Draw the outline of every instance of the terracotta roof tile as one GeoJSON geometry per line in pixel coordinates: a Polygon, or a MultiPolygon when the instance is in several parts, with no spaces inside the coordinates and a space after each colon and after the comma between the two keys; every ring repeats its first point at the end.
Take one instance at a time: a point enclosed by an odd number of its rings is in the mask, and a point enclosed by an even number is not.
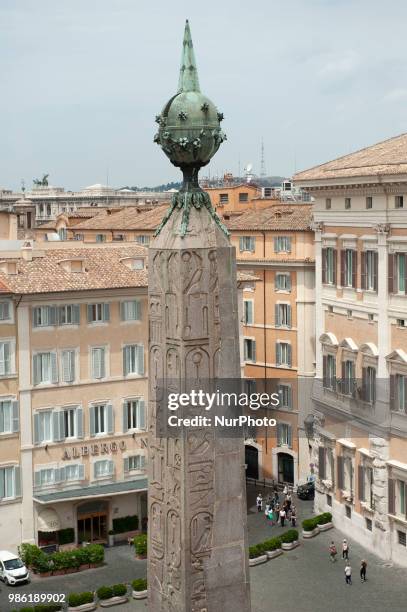
{"type": "Polygon", "coordinates": [[[401,135],[391,138],[334,160],[298,173],[294,175],[293,180],[298,183],[305,181],[353,177],[359,177],[381,175],[394,175],[407,173],[407,134],[401,134],[401,135]]]}
{"type": "Polygon", "coordinates": [[[268,230],[275,231],[288,230],[305,231],[310,230],[312,221],[312,205],[308,204],[283,204],[279,206],[274,205],[257,211],[251,210],[244,213],[236,218],[224,221],[229,230],[268,230]]]}
{"type": "Polygon", "coordinates": [[[17,265],[17,274],[9,275],[0,271],[0,291],[2,283],[14,293],[32,294],[54,292],[127,287],[147,287],[147,270],[133,270],[120,260],[124,258],[133,257],[147,257],[147,249],[141,246],[121,247],[103,245],[103,247],[87,248],[47,249],[42,256],[36,256],[34,251],[32,261],[19,259],[17,265]],[[83,272],[69,272],[60,263],[67,260],[78,260],[83,260],[83,272]]]}
{"type": "Polygon", "coordinates": [[[168,208],[168,205],[160,205],[148,210],[144,210],[140,207],[129,206],[113,212],[104,211],[93,217],[75,225],[75,230],[79,232],[82,230],[109,230],[113,231],[124,230],[155,230],[161,221],[168,208]]]}

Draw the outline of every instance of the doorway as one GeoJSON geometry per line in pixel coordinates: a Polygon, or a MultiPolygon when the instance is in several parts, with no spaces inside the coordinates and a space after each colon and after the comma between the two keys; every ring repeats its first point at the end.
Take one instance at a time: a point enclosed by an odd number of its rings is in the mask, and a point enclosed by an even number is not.
{"type": "Polygon", "coordinates": [[[87,542],[95,542],[93,543],[107,542],[108,507],[106,502],[89,502],[78,507],[77,518],[77,523],[78,543],[87,542]]]}
{"type": "Polygon", "coordinates": [[[259,475],[258,462],[258,450],[254,447],[249,445],[245,445],[245,462],[247,466],[246,471],[246,477],[255,479],[257,480],[259,475]]]}
{"type": "Polygon", "coordinates": [[[294,484],[294,461],[292,456],[286,453],[278,453],[278,483],[285,483],[294,484]]]}

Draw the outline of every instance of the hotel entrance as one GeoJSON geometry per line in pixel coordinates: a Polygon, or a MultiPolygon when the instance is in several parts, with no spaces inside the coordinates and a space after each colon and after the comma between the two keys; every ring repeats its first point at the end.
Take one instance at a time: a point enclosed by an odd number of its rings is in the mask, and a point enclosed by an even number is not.
{"type": "Polygon", "coordinates": [[[86,542],[101,543],[107,542],[108,507],[107,502],[101,501],[92,501],[79,506],[77,512],[77,525],[78,543],[86,542]]]}

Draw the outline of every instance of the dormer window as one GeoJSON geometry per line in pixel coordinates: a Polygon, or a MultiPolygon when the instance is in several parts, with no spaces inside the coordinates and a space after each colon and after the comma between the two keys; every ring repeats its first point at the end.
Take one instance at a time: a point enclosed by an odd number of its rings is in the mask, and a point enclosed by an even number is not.
{"type": "Polygon", "coordinates": [[[121,260],[122,263],[130,269],[133,270],[143,270],[145,267],[145,259],[143,258],[126,258],[121,260]]]}
{"type": "Polygon", "coordinates": [[[13,261],[3,261],[1,262],[0,263],[0,271],[7,274],[12,275],[18,274],[17,273],[17,262],[13,261]]]}
{"type": "Polygon", "coordinates": [[[63,260],[59,262],[60,266],[67,272],[74,273],[82,273],[84,270],[84,260],[82,259],[66,259],[68,260],[63,260]]]}

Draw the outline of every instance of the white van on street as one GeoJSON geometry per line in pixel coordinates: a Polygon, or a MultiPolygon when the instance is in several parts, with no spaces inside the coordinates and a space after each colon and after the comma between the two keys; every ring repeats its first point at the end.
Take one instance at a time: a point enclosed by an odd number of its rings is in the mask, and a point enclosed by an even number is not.
{"type": "Polygon", "coordinates": [[[30,576],[26,567],[19,557],[14,554],[7,551],[0,551],[0,578],[5,584],[12,585],[17,585],[30,580],[30,576]]]}

